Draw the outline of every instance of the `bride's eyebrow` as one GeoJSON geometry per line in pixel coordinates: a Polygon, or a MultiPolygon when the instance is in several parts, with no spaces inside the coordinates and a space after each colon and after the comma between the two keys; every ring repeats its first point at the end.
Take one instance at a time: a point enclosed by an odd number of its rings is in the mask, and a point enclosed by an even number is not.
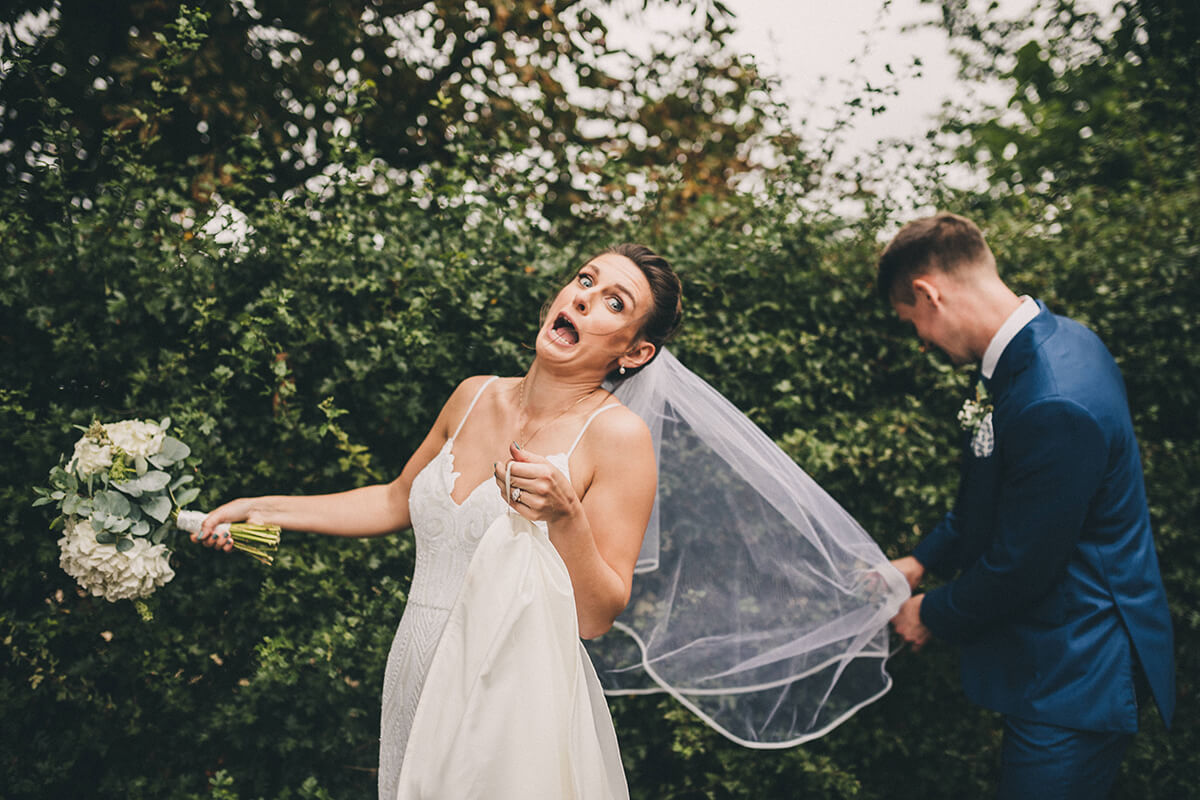
{"type": "MultiPolygon", "coordinates": [[[[618,293],[624,295],[624,300],[635,310],[638,304],[632,291],[626,286],[619,282],[614,282],[614,286],[618,293]]],[[[592,263],[590,263],[584,266],[591,269],[599,279],[601,269],[592,263]]]]}

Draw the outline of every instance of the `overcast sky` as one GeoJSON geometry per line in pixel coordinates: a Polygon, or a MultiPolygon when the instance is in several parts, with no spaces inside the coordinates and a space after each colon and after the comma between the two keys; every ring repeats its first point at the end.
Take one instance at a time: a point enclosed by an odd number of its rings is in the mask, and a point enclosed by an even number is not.
{"type": "MultiPolygon", "coordinates": [[[[876,84],[894,80],[901,94],[887,101],[887,111],[878,115],[858,114],[846,138],[846,157],[867,152],[880,137],[922,138],[947,98],[975,107],[979,102],[1002,103],[1010,92],[1002,85],[968,87],[957,79],[957,61],[951,56],[948,38],[941,28],[927,24],[940,18],[939,6],[917,0],[722,0],[736,14],[734,48],[754,56],[763,70],[777,75],[796,118],[817,129],[830,125],[842,113],[846,99],[860,95],[864,80],[876,84]],[[884,65],[890,65],[896,77],[889,76],[884,65]],[[912,65],[917,57],[922,63],[918,69],[912,65]]],[[[659,8],[652,2],[649,12],[641,12],[642,0],[609,0],[607,4],[633,18],[625,21],[620,14],[606,14],[611,35],[636,50],[660,31],[696,25],[686,11],[659,8]]],[[[1034,0],[999,0],[1001,13],[1008,18],[1026,13],[1034,0]]],[[[1081,0],[1080,6],[1094,10],[1111,9],[1111,0],[1081,0]]]]}

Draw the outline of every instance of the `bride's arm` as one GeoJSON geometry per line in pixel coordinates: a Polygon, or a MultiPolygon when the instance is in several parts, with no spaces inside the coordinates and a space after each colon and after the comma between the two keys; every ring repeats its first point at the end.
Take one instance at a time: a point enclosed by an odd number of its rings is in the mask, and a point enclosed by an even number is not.
{"type": "Polygon", "coordinates": [[[400,475],[390,483],[372,485],[334,494],[303,496],[279,495],[237,499],[220,506],[207,515],[199,539],[231,550],[232,544],[228,539],[218,540],[213,534],[220,523],[245,521],[253,524],[276,525],[284,529],[347,537],[372,537],[406,529],[411,525],[408,500],[413,479],[437,454],[449,435],[449,422],[461,416],[478,386],[479,378],[471,378],[462,382],[446,403],[428,434],[409,460],[400,475]]]}
{"type": "MultiPolygon", "coordinates": [[[[628,602],[632,587],[633,574],[656,493],[657,472],[651,436],[644,423],[633,413],[621,408],[598,416],[585,440],[593,469],[581,500],[563,474],[552,468],[532,486],[531,506],[523,503],[510,504],[525,517],[546,521],[550,538],[568,568],[575,597],[580,636],[591,639],[607,632],[628,602]]],[[[543,458],[513,450],[515,460],[546,462],[543,458]]],[[[514,465],[513,475],[525,471],[514,465]]],[[[498,480],[503,484],[503,472],[498,473],[498,480]]]]}

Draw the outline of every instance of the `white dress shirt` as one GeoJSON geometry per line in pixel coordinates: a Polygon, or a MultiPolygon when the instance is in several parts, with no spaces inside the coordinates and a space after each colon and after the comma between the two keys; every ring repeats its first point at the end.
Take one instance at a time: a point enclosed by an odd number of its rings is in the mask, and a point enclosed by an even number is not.
{"type": "Polygon", "coordinates": [[[983,355],[981,365],[981,373],[984,378],[991,378],[1002,354],[1007,346],[1026,324],[1036,317],[1040,310],[1033,298],[1024,294],[1021,298],[1021,303],[1007,319],[994,335],[983,355]]]}

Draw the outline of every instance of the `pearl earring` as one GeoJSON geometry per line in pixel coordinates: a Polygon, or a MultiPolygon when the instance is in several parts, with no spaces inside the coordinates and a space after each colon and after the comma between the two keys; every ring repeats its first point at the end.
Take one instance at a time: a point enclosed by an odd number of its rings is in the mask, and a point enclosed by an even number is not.
{"type": "Polygon", "coordinates": [[[625,366],[621,365],[619,368],[619,373],[620,375],[624,375],[626,374],[626,370],[625,366]]]}

